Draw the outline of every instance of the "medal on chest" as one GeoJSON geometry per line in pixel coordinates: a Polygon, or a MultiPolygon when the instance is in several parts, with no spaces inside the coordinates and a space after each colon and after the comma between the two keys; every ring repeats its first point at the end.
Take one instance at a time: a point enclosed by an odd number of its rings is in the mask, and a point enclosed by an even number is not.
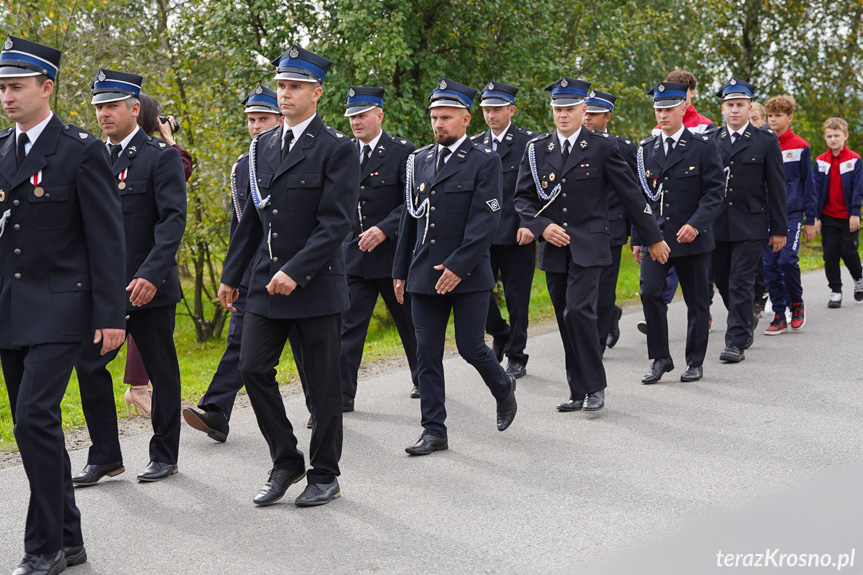
{"type": "Polygon", "coordinates": [[[45,192],[43,187],[39,184],[42,184],[43,174],[42,170],[40,170],[30,178],[31,182],[34,187],[33,192],[35,197],[39,198],[43,197],[45,192]]]}
{"type": "Polygon", "coordinates": [[[118,190],[122,190],[126,189],[127,185],[125,181],[126,178],[128,173],[128,168],[125,168],[118,176],[119,181],[118,184],[118,190]]]}

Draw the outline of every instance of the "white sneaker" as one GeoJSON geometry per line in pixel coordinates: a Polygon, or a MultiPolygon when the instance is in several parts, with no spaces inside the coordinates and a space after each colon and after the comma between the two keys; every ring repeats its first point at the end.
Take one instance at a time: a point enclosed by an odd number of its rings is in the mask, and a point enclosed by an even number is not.
{"type": "Polygon", "coordinates": [[[863,301],[863,278],[854,281],[854,297],[856,301],[863,301]]]}
{"type": "Polygon", "coordinates": [[[828,308],[837,308],[841,307],[842,299],[842,292],[831,292],[828,303],[828,308]]]}

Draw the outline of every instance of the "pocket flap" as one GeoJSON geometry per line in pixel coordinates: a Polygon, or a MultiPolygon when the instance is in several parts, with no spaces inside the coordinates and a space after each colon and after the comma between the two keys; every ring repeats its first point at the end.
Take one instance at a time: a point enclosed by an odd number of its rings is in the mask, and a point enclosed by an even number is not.
{"type": "Polygon", "coordinates": [[[309,172],[302,172],[298,173],[292,173],[285,175],[286,188],[297,188],[301,189],[308,188],[317,188],[321,187],[322,175],[321,173],[309,172]]]}
{"type": "Polygon", "coordinates": [[[444,192],[460,192],[473,191],[475,184],[473,180],[467,180],[461,181],[447,182],[444,187],[444,192]]]}
{"type": "Polygon", "coordinates": [[[68,198],[68,190],[66,185],[47,185],[42,187],[42,193],[41,197],[37,197],[32,190],[28,195],[28,200],[32,203],[39,203],[61,201],[66,201],[68,198]]]}
{"type": "Polygon", "coordinates": [[[78,272],[72,272],[68,273],[60,273],[50,274],[49,279],[49,288],[52,293],[77,292],[80,291],[90,291],[90,279],[89,275],[78,272]]]}

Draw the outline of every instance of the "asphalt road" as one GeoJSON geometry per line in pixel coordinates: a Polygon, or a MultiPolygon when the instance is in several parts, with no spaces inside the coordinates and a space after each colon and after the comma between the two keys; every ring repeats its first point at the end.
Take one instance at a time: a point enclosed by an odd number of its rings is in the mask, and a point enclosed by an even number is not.
{"type": "MultiPolygon", "coordinates": [[[[300,509],[292,504],[302,487],[292,487],[281,504],[257,509],[250,502],[270,470],[268,452],[249,407],[235,412],[228,443],[219,445],[184,424],[178,475],[158,484],[137,484],[134,476],[147,465],[147,435],[122,440],[127,472],[98,486],[77,490],[90,562],[66,571],[71,574],[494,573],[704,573],[736,571],[733,567],[719,567],[724,554],[764,553],[774,547],[787,554],[816,553],[831,566],[792,572],[834,572],[857,545],[854,567],[846,566],[842,573],[863,573],[863,498],[860,493],[863,437],[860,357],[863,304],[854,302],[845,271],[846,301],[840,310],[828,310],[823,271],[804,276],[808,320],[803,331],[770,338],[759,334],[741,365],[721,365],[725,313],[718,295],[712,311],[715,320],[702,382],[681,384],[678,377],[684,368],[685,305],[675,301],[669,312],[675,370],[658,385],[642,386],[639,379],[649,366],[644,337],[634,329],[641,310],[624,314],[620,343],[605,354],[609,385],[605,409],[597,414],[557,413],[554,405],[568,398],[558,332],[530,337],[528,375],[518,382],[519,416],[506,433],[495,430],[495,402],[473,369],[457,356],[446,358],[450,450],[414,459],[403,452],[419,436],[419,402],[409,398],[410,376],[405,368],[361,380],[354,413],[346,414],[340,499],[320,508],[300,509]]],[[[11,572],[21,558],[28,489],[22,467],[0,470],[0,572],[11,572]]],[[[285,400],[290,420],[303,424],[308,416],[301,396],[285,400]]],[[[84,466],[86,451],[71,453],[73,469],[84,466]]],[[[767,553],[768,571],[788,572],[789,559],[779,568],[767,553]]],[[[299,441],[307,446],[310,432],[300,424],[299,441]]]]}

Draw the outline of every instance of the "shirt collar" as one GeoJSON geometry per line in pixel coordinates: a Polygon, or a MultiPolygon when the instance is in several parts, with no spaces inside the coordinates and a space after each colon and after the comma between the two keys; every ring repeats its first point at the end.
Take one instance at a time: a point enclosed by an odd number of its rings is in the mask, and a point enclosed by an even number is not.
{"type": "Polygon", "coordinates": [[[295,126],[288,126],[287,122],[283,122],[282,137],[282,141],[284,142],[285,135],[288,129],[292,130],[293,142],[295,143],[299,141],[304,132],[312,121],[316,116],[316,113],[295,126]]]}
{"type": "Polygon", "coordinates": [[[577,131],[567,138],[565,138],[561,135],[559,131],[557,131],[557,136],[559,140],[562,149],[563,149],[563,145],[565,141],[569,141],[570,145],[570,150],[574,149],[576,141],[582,129],[580,126],[577,131]]]}
{"type": "Polygon", "coordinates": [[[453,144],[449,146],[438,145],[438,153],[440,153],[444,147],[449,149],[451,153],[455,153],[456,151],[467,138],[467,136],[465,133],[458,141],[453,144]]]}
{"type": "Polygon", "coordinates": [[[509,130],[511,126],[511,121],[510,121],[500,135],[495,135],[494,131],[490,129],[489,131],[491,135],[492,140],[497,140],[499,143],[502,142],[506,134],[509,130]]]}
{"type": "Polygon", "coordinates": [[[384,130],[381,130],[376,137],[371,140],[368,144],[364,144],[361,140],[358,139],[359,153],[362,153],[362,150],[365,145],[368,145],[373,152],[376,149],[377,145],[381,138],[384,130]]]}
{"type": "Polygon", "coordinates": [[[738,137],[742,136],[745,131],[749,127],[750,123],[748,121],[738,130],[732,130],[729,126],[725,125],[730,137],[733,134],[737,134],[738,137]]]}
{"type": "MultiPolygon", "coordinates": [[[[124,151],[130,142],[137,133],[139,131],[140,127],[136,124],[132,132],[128,135],[120,142],[121,148],[121,154],[123,150],[124,151]]],[[[106,144],[110,150],[112,143],[110,139],[106,140],[106,144]]]]}
{"type": "Polygon", "coordinates": [[[670,136],[668,136],[663,132],[661,132],[662,142],[664,146],[668,137],[672,138],[675,145],[676,145],[683,134],[684,130],[686,129],[685,126],[681,126],[681,127],[677,132],[670,136]]]}
{"type": "MultiPolygon", "coordinates": [[[[50,121],[54,115],[51,111],[47,117],[47,118],[26,132],[30,145],[34,144],[50,121]]],[[[16,123],[16,143],[20,134],[24,133],[16,123]]]]}

